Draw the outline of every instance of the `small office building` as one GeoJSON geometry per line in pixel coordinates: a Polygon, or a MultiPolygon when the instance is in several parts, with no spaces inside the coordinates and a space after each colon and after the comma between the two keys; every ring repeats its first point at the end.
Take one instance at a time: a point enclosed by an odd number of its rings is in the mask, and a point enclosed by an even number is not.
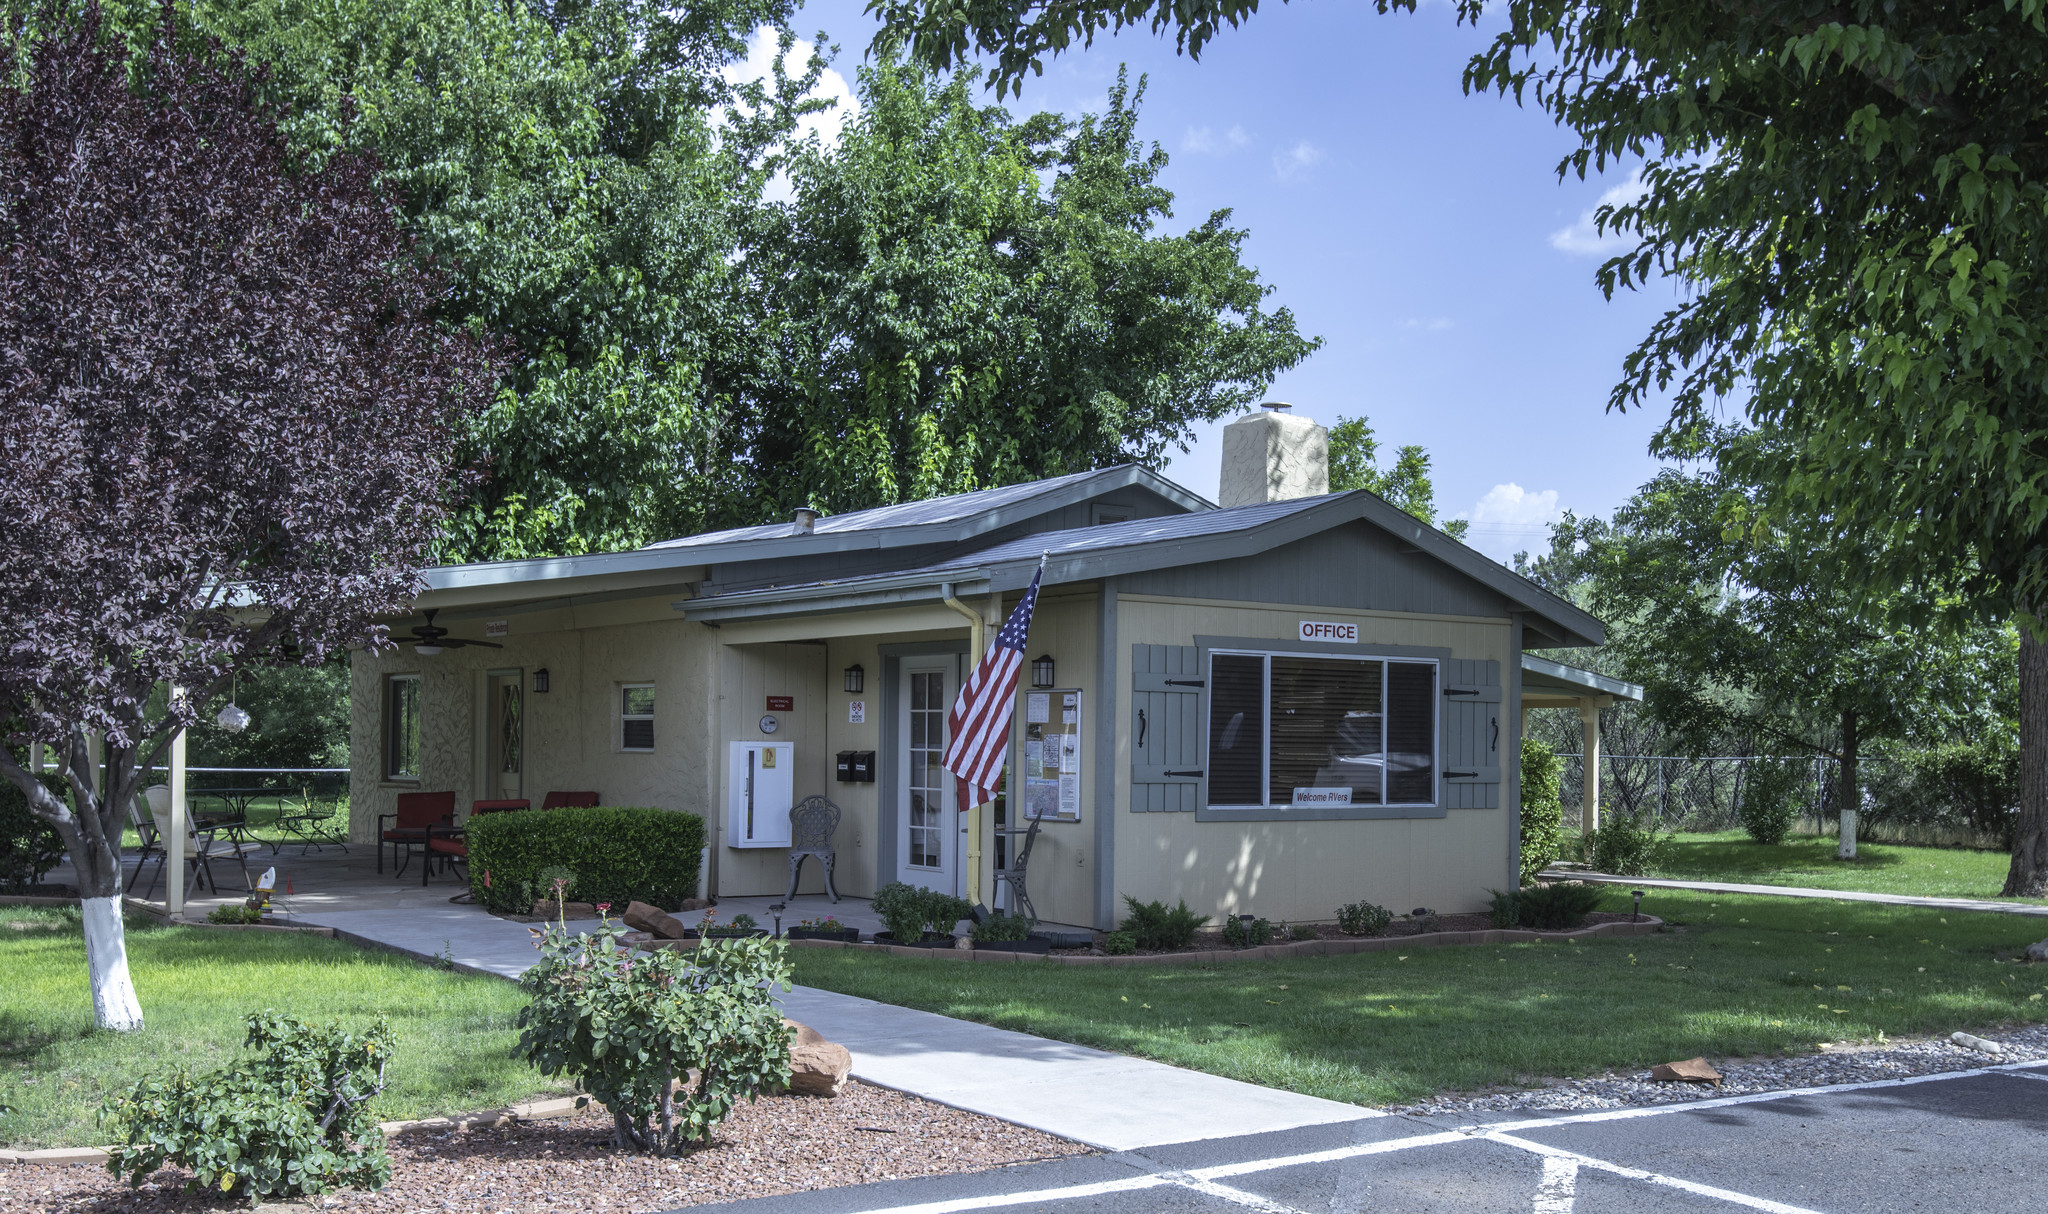
{"type": "MultiPolygon", "coordinates": [[[[695,811],[709,826],[713,894],[780,894],[788,881],[788,809],[797,798],[824,793],[844,810],[835,840],[839,892],[862,896],[890,880],[965,891],[967,825],[942,767],[947,711],[972,665],[973,620],[993,635],[1044,562],[1043,585],[1015,703],[1011,762],[980,861],[983,890],[1011,847],[993,828],[1041,821],[1028,878],[1038,915],[1056,923],[1110,926],[1127,896],[1278,919],[1329,920],[1346,901],[1466,911],[1514,880],[1525,651],[1599,645],[1599,621],[1367,492],[1327,494],[1327,438],[1320,426],[1270,410],[1228,428],[1220,507],[1139,466],[1124,466],[902,505],[680,538],[624,553],[433,568],[416,606],[449,635],[498,647],[413,645],[353,659],[352,834],[366,840],[400,791],[455,789],[458,803],[594,788],[605,803],[695,811]]],[[[1606,693],[1550,661],[1539,677],[1547,703],[1606,693]]],[[[425,615],[393,622],[393,636],[414,636],[425,615]]]]}

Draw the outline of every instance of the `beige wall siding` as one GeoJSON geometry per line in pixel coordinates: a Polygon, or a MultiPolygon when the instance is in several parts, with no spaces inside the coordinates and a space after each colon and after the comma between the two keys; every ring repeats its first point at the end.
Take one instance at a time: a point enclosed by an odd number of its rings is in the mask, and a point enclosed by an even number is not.
{"type": "MultiPolygon", "coordinates": [[[[1187,903],[1210,916],[1248,912],[1274,919],[1331,920],[1342,903],[1367,899],[1403,913],[1419,905],[1442,911],[1474,910],[1486,904],[1486,891],[1509,883],[1508,810],[1448,810],[1446,818],[1351,821],[1197,822],[1194,813],[1129,813],[1131,722],[1120,721],[1116,757],[1115,882],[1120,916],[1123,895],[1187,903]]],[[[1193,645],[1198,635],[1272,639],[1280,648],[1296,637],[1303,618],[1358,624],[1361,649],[1379,645],[1447,648],[1456,657],[1510,662],[1508,621],[1473,617],[1429,616],[1227,602],[1196,602],[1135,595],[1119,597],[1117,666],[1121,688],[1130,686],[1132,644],[1193,645]]]]}
{"type": "MultiPolygon", "coordinates": [[[[1095,753],[1096,726],[1101,709],[1097,673],[1097,595],[1052,592],[1042,596],[1029,636],[1015,714],[1015,739],[1021,746],[1025,717],[1024,695],[1030,693],[1030,660],[1047,653],[1055,659],[1057,687],[1082,691],[1080,817],[1078,822],[1045,821],[1027,868],[1027,888],[1040,918],[1059,923],[1087,924],[1093,916],[1094,871],[1099,858],[1095,853],[1096,775],[1102,756],[1095,753]]],[[[1014,801],[1013,826],[1028,827],[1019,799],[1014,801]]],[[[1014,786],[1021,798],[1022,777],[1016,774],[1014,786]]],[[[1012,773],[1021,769],[1013,754],[1012,773]]]]}
{"type": "MultiPolygon", "coordinates": [[[[561,628],[568,613],[510,617],[502,649],[468,647],[420,658],[408,648],[378,656],[358,652],[353,659],[351,747],[351,838],[366,842],[374,837],[377,815],[390,812],[399,792],[453,790],[462,814],[485,785],[486,741],[485,695],[490,670],[518,669],[525,692],[524,794],[537,806],[550,790],[597,790],[604,804],[649,806],[707,813],[713,789],[704,769],[704,739],[709,729],[711,644],[702,626],[687,625],[664,605],[655,620],[580,628],[561,628]],[[386,674],[417,671],[421,676],[421,779],[416,785],[383,780],[383,687],[386,674]],[[620,745],[619,687],[641,681],[656,687],[655,746],[653,752],[625,752],[620,745]],[[537,667],[550,670],[550,692],[532,692],[532,674],[537,667]]],[[[481,638],[485,624],[480,619],[449,625],[457,636],[481,638]]]]}
{"type": "MultiPolygon", "coordinates": [[[[782,894],[788,890],[788,849],[732,847],[726,814],[732,792],[728,756],[733,742],[774,742],[790,744],[795,765],[791,789],[794,800],[821,793],[829,795],[826,748],[826,644],[816,642],[769,642],[758,645],[721,645],[719,733],[709,744],[710,756],[720,771],[719,817],[714,852],[715,890],[726,896],[782,894]],[[789,696],[794,708],[769,712],[767,696],[789,696]],[[772,714],[778,726],[772,735],[761,730],[761,719],[772,714]]],[[[822,876],[814,871],[806,873],[804,892],[823,892],[822,876]]]]}

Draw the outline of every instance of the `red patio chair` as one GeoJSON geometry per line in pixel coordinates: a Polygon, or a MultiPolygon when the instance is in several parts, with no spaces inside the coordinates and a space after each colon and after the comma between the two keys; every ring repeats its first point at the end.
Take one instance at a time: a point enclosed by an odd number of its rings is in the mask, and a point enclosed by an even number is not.
{"type": "Polygon", "coordinates": [[[426,886],[434,861],[438,857],[451,870],[466,863],[468,855],[467,843],[459,834],[448,834],[437,828],[432,828],[426,840],[426,854],[423,860],[422,886],[426,886]]]}
{"type": "Polygon", "coordinates": [[[526,810],[532,806],[528,799],[496,799],[473,801],[470,818],[489,813],[526,810]]]}
{"type": "Polygon", "coordinates": [[[391,846],[397,873],[401,873],[415,851],[423,854],[434,827],[453,828],[455,793],[451,791],[404,793],[397,795],[394,813],[378,815],[378,872],[382,874],[385,845],[391,846]],[[393,822],[389,828],[383,824],[387,821],[393,822]]]}
{"type": "Polygon", "coordinates": [[[595,791],[552,791],[546,794],[541,808],[545,810],[569,807],[596,807],[599,803],[599,793],[595,791]]]}

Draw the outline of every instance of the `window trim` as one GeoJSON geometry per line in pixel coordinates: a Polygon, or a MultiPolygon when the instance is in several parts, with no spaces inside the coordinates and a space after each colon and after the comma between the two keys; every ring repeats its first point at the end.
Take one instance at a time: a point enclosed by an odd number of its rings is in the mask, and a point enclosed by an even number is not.
{"type": "MultiPolygon", "coordinates": [[[[1208,772],[1211,655],[1218,652],[1267,657],[1278,656],[1412,662],[1428,662],[1434,666],[1438,700],[1431,715],[1434,779],[1430,802],[1319,807],[1210,805],[1207,774],[1198,782],[1196,821],[1245,822],[1326,821],[1447,818],[1448,812],[1443,787],[1443,730],[1442,695],[1445,663],[1453,656],[1450,648],[1395,645],[1363,641],[1357,644],[1297,641],[1283,638],[1253,638],[1198,635],[1195,639],[1203,682],[1200,715],[1202,771],[1208,772]]],[[[1267,708],[1270,716],[1270,663],[1266,664],[1267,708]]],[[[1268,786],[1265,764],[1270,764],[1270,754],[1262,762],[1262,787],[1268,786]]]]}
{"type": "Polygon", "coordinates": [[[419,735],[415,743],[416,759],[423,758],[424,744],[422,716],[423,682],[422,672],[388,672],[383,675],[380,708],[382,770],[379,783],[412,787],[421,784],[422,775],[418,772],[405,773],[395,770],[393,736],[396,725],[393,712],[394,691],[398,684],[405,682],[413,684],[415,701],[414,726],[419,735]]]}
{"type": "Polygon", "coordinates": [[[644,688],[654,692],[657,683],[650,681],[622,682],[615,685],[618,695],[616,716],[615,749],[617,753],[632,754],[650,754],[655,752],[658,736],[651,736],[649,745],[645,747],[627,746],[625,735],[625,724],[629,721],[645,720],[649,722],[650,734],[654,735],[654,725],[658,712],[659,697],[657,692],[656,711],[645,714],[628,714],[625,710],[625,696],[628,691],[644,688]]]}

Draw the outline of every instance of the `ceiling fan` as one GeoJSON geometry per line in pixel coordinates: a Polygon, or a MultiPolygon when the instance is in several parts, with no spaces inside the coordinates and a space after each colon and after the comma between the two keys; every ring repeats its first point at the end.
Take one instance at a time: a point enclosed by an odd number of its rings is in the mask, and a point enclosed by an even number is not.
{"type": "Polygon", "coordinates": [[[412,637],[394,636],[389,637],[395,644],[412,644],[415,648],[415,653],[422,656],[438,655],[446,649],[468,646],[480,646],[494,648],[503,648],[498,642],[456,638],[448,635],[448,630],[434,623],[438,609],[429,609],[424,612],[425,624],[411,628],[412,637]]]}

